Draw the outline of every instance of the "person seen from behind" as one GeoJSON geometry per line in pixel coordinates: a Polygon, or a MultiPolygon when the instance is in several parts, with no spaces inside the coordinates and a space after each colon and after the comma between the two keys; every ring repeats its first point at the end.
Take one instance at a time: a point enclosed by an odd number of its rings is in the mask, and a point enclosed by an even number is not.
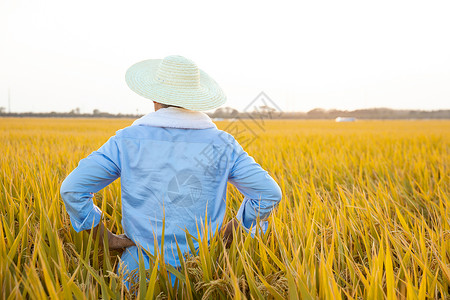
{"type": "MultiPolygon", "coordinates": [[[[164,241],[165,262],[175,267],[180,267],[176,242],[182,252],[189,252],[185,230],[198,239],[197,228],[207,223],[212,229],[219,228],[225,242],[229,244],[232,239],[233,227],[241,226],[245,231],[255,230],[257,220],[261,220],[259,226],[264,231],[268,228],[266,219],[282,198],[281,189],[272,177],[250,156],[243,149],[233,136],[219,129],[203,111],[215,109],[225,103],[226,98],[222,90],[214,80],[190,60],[181,56],[169,56],[163,59],[150,59],[135,64],[127,70],[126,79],[128,86],[137,94],[153,101],[155,112],[150,113],[137,120],[130,126],[120,130],[96,151],[80,161],[78,165],[62,183],[60,191],[73,228],[77,232],[94,230],[93,234],[102,238],[106,233],[110,249],[125,249],[121,257],[122,272],[130,272],[139,268],[139,252],[144,248],[143,256],[146,268],[149,268],[149,257],[145,251],[153,254],[155,241],[159,246],[163,237],[163,219],[165,220],[164,241]],[[101,220],[102,211],[93,202],[93,195],[121,177],[122,223],[124,234],[118,235],[109,231],[101,220]],[[244,197],[236,216],[232,221],[223,224],[226,208],[227,182],[234,185],[244,197]]],[[[172,274],[172,283],[176,280],[172,274]]]]}

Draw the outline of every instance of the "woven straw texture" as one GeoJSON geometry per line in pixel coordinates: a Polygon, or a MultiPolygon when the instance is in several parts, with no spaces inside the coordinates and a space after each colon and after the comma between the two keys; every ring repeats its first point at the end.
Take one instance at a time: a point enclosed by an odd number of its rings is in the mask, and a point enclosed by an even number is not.
{"type": "Polygon", "coordinates": [[[178,106],[188,109],[198,111],[214,109],[225,103],[226,97],[224,93],[217,83],[207,74],[198,68],[194,62],[184,57],[175,55],[160,59],[152,59],[139,62],[130,67],[127,71],[125,78],[127,83],[131,90],[144,97],[163,104],[178,106]]]}

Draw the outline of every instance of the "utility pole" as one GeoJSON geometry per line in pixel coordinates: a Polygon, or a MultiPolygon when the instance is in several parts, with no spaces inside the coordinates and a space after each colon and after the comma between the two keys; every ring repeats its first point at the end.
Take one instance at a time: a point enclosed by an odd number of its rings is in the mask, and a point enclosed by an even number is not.
{"type": "Polygon", "coordinates": [[[11,101],[10,92],[10,88],[8,88],[8,110],[10,114],[11,112],[11,101]]]}

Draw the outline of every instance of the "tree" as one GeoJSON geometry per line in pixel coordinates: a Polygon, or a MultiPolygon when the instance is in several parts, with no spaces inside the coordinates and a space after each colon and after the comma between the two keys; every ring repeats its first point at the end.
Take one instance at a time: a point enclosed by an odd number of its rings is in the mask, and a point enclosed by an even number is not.
{"type": "Polygon", "coordinates": [[[80,114],[80,108],[78,107],[74,109],[73,109],[68,113],[72,115],[76,115],[80,114]]]}
{"type": "Polygon", "coordinates": [[[257,108],[256,107],[254,112],[259,113],[260,113],[271,116],[272,114],[276,112],[276,109],[272,107],[266,105],[262,105],[257,108]]]}
{"type": "Polygon", "coordinates": [[[310,115],[314,116],[318,115],[322,115],[326,114],[326,110],[321,108],[316,108],[314,109],[313,109],[307,112],[307,115],[310,115]]]}
{"type": "Polygon", "coordinates": [[[229,107],[224,107],[216,109],[213,115],[214,117],[225,118],[230,118],[235,116],[239,113],[238,112],[236,109],[229,107]]]}

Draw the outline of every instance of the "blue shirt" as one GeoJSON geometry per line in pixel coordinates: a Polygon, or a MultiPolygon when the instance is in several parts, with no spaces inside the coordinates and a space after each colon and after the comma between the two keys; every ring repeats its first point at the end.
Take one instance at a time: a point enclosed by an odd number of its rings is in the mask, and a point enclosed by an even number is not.
{"type": "MultiPolygon", "coordinates": [[[[245,196],[236,217],[247,231],[255,224],[258,217],[264,221],[281,199],[282,195],[280,188],[271,176],[250,156],[246,153],[233,136],[216,128],[196,129],[186,129],[139,125],[135,125],[120,130],[96,151],[80,161],[78,166],[62,183],[61,194],[73,227],[78,232],[91,228],[99,224],[102,212],[93,202],[93,195],[120,177],[121,181],[122,223],[125,234],[138,245],[153,253],[155,238],[161,246],[163,220],[165,216],[164,250],[166,263],[176,266],[180,266],[175,240],[183,253],[189,250],[185,236],[185,230],[197,238],[197,229],[206,221],[213,230],[221,227],[226,209],[227,181],[232,184],[245,196]]],[[[121,258],[129,261],[125,262],[131,269],[138,266],[129,260],[137,259],[137,251],[134,255],[126,254],[121,258]]],[[[267,222],[262,222],[262,229],[266,230],[267,222]]]]}

